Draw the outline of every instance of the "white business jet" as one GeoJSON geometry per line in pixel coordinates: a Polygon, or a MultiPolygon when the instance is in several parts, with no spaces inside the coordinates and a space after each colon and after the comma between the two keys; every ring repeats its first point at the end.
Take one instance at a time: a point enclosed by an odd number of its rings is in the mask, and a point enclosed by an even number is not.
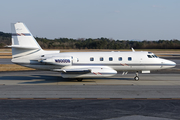
{"type": "Polygon", "coordinates": [[[150,52],[140,51],[142,52],[137,52],[132,49],[132,52],[72,52],[60,53],[60,51],[46,51],[41,48],[28,29],[23,23],[19,22],[11,25],[12,29],[12,61],[13,63],[32,68],[44,70],[50,70],[54,71],[61,72],[61,76],[64,78],[75,78],[79,81],[82,81],[83,78],[97,78],[110,77],[118,73],[116,71],[122,71],[123,75],[128,73],[128,71],[135,71],[135,75],[134,79],[139,81],[138,72],[146,73],[150,73],[150,70],[166,69],[168,68],[175,67],[176,63],[171,61],[159,58],[154,54],[150,52]]]}

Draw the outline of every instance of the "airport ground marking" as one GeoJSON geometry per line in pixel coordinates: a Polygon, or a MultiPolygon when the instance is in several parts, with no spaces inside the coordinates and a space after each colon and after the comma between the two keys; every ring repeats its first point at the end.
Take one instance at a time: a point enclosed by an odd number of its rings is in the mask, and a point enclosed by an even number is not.
{"type": "Polygon", "coordinates": [[[180,100],[180,98],[0,98],[0,100],[180,100]]]}

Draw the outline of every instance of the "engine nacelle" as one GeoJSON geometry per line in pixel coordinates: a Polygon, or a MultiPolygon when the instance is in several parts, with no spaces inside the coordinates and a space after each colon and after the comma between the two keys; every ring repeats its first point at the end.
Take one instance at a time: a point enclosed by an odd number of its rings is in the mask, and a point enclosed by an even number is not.
{"type": "Polygon", "coordinates": [[[50,58],[46,58],[40,61],[41,62],[45,64],[51,64],[63,66],[67,66],[72,65],[72,61],[71,57],[52,57],[50,58]]]}

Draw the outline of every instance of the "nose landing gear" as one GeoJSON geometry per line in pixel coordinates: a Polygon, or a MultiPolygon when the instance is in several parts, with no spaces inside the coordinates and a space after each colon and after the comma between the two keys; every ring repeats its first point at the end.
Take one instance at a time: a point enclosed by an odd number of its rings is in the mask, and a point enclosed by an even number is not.
{"type": "Polygon", "coordinates": [[[136,71],[136,76],[134,78],[135,81],[138,81],[139,79],[138,75],[138,71],[136,71]]]}

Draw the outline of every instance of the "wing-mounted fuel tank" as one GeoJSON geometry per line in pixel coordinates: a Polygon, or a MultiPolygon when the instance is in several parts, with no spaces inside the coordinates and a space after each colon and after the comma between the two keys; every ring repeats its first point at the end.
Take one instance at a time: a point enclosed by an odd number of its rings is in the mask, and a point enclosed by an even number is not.
{"type": "Polygon", "coordinates": [[[81,68],[77,66],[77,68],[73,67],[72,68],[70,67],[66,68],[65,66],[64,69],[60,69],[62,70],[61,76],[64,78],[100,78],[113,76],[117,74],[117,71],[109,67],[105,66],[97,66],[91,67],[93,66],[87,66],[82,68],[81,66],[81,68]]]}
{"type": "Polygon", "coordinates": [[[59,57],[52,57],[43,59],[40,61],[41,63],[54,65],[67,66],[72,65],[72,57],[68,56],[63,56],[59,57]]]}

